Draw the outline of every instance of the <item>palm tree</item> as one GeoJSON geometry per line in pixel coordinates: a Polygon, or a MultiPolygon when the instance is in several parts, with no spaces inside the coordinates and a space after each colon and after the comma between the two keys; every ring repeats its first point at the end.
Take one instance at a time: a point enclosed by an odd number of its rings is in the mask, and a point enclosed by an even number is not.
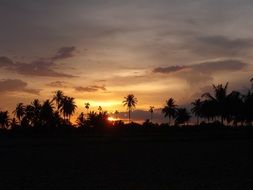
{"type": "Polygon", "coordinates": [[[12,129],[18,126],[18,122],[17,122],[16,118],[12,118],[11,122],[10,123],[11,129],[12,129]]]}
{"type": "Polygon", "coordinates": [[[87,102],[84,104],[87,111],[87,115],[88,113],[88,111],[90,107],[90,103],[88,102],[87,102]]]}
{"type": "Polygon", "coordinates": [[[243,120],[243,110],[244,104],[243,106],[243,101],[241,93],[237,91],[234,91],[230,93],[227,98],[227,108],[226,106],[227,118],[228,122],[233,121],[233,123],[236,127],[238,122],[242,122],[243,120]]]}
{"type": "Polygon", "coordinates": [[[21,121],[25,114],[25,105],[24,107],[23,103],[19,103],[19,105],[18,103],[14,111],[13,112],[13,113],[17,118],[20,124],[21,124],[21,121]]]}
{"type": "Polygon", "coordinates": [[[218,117],[219,115],[221,119],[221,123],[223,124],[226,117],[226,112],[227,96],[228,96],[227,93],[228,81],[223,88],[223,86],[222,84],[216,85],[218,86],[213,85],[214,92],[214,96],[213,96],[209,93],[205,93],[201,96],[204,97],[206,97],[208,101],[210,101],[214,103],[217,115],[218,117]]]}
{"type": "Polygon", "coordinates": [[[127,95],[125,98],[124,96],[123,106],[127,106],[128,114],[129,122],[130,124],[131,112],[135,107],[138,101],[136,97],[132,94],[127,95]]]}
{"type": "Polygon", "coordinates": [[[26,126],[26,127],[31,126],[35,126],[33,125],[34,123],[33,124],[34,118],[34,107],[31,105],[27,105],[25,108],[25,115],[22,120],[21,122],[23,126],[24,122],[26,126]]]}
{"type": "Polygon", "coordinates": [[[79,116],[77,118],[76,122],[78,126],[79,127],[84,127],[86,122],[85,117],[83,112],[81,112],[79,116]]]}
{"type": "Polygon", "coordinates": [[[0,111],[0,125],[2,129],[7,129],[10,123],[10,121],[8,111],[0,111]]]}
{"type": "Polygon", "coordinates": [[[35,99],[31,104],[32,107],[33,105],[33,113],[34,111],[33,115],[33,119],[31,120],[33,120],[33,124],[34,126],[38,126],[41,125],[41,113],[42,105],[41,105],[39,100],[37,99],[35,99]]]}
{"type": "Polygon", "coordinates": [[[202,105],[203,104],[201,100],[202,99],[198,99],[191,103],[193,106],[192,110],[191,108],[192,113],[196,116],[197,121],[197,125],[199,125],[199,117],[201,117],[202,105]]]}
{"type": "Polygon", "coordinates": [[[100,114],[103,110],[101,106],[99,106],[98,109],[98,110],[100,114]]]}
{"type": "Polygon", "coordinates": [[[176,112],[175,119],[176,124],[184,124],[189,121],[191,116],[190,115],[188,112],[185,108],[178,108],[176,112]]]}
{"type": "Polygon", "coordinates": [[[251,124],[253,120],[253,92],[252,92],[249,90],[247,94],[243,97],[244,110],[243,115],[244,113],[245,119],[247,124],[251,124]]]}
{"type": "Polygon", "coordinates": [[[54,96],[53,97],[53,101],[55,101],[57,108],[57,110],[60,110],[62,106],[62,102],[64,98],[65,97],[63,92],[61,90],[57,90],[59,91],[56,91],[54,96]]]}
{"type": "Polygon", "coordinates": [[[116,119],[118,119],[119,111],[117,109],[114,113],[116,119]]]}
{"type": "Polygon", "coordinates": [[[41,119],[43,123],[43,125],[48,125],[54,116],[54,114],[52,102],[49,101],[51,100],[46,100],[43,104],[41,108],[41,119]]]}
{"type": "Polygon", "coordinates": [[[154,109],[155,107],[154,106],[150,106],[149,113],[150,111],[150,120],[152,123],[154,109]]]}
{"type": "Polygon", "coordinates": [[[61,113],[62,112],[65,120],[66,116],[67,117],[69,122],[70,122],[70,118],[71,116],[75,111],[77,107],[74,101],[74,98],[66,96],[65,96],[63,100],[62,101],[61,113]]]}
{"type": "Polygon", "coordinates": [[[166,101],[166,106],[162,109],[162,113],[163,113],[165,117],[169,117],[169,126],[171,122],[171,119],[175,117],[176,111],[177,104],[176,106],[175,101],[173,98],[170,98],[170,99],[166,101]]]}

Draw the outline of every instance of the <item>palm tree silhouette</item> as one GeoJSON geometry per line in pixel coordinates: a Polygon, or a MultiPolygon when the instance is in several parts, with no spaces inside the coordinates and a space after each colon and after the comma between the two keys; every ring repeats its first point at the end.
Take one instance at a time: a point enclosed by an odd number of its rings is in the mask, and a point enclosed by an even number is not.
{"type": "Polygon", "coordinates": [[[132,109],[134,109],[138,101],[136,97],[132,94],[127,95],[125,98],[124,96],[123,106],[127,106],[128,114],[129,122],[130,124],[131,113],[132,109]]]}
{"type": "Polygon", "coordinates": [[[118,119],[119,111],[117,110],[115,110],[114,114],[116,119],[118,119]]]}
{"type": "Polygon", "coordinates": [[[244,107],[243,103],[243,99],[241,93],[237,91],[233,91],[228,95],[227,100],[227,105],[226,109],[227,115],[227,121],[229,122],[233,121],[235,126],[237,126],[237,123],[243,121],[243,107],[244,107]]]}
{"type": "Polygon", "coordinates": [[[40,126],[41,124],[41,120],[40,116],[41,118],[41,113],[42,105],[41,105],[39,100],[37,99],[35,99],[31,104],[32,107],[33,105],[33,118],[32,118],[34,126],[40,126]]]}
{"type": "Polygon", "coordinates": [[[0,125],[2,129],[7,129],[10,123],[10,121],[8,111],[0,111],[0,125]]]}
{"type": "Polygon", "coordinates": [[[17,118],[19,122],[20,125],[21,123],[21,121],[25,114],[25,105],[24,107],[23,103],[18,103],[14,111],[13,112],[13,113],[17,118]]]}
{"type": "Polygon", "coordinates": [[[188,112],[185,108],[178,108],[175,115],[175,120],[176,124],[184,124],[189,121],[190,117],[190,114],[188,112]]]}
{"type": "Polygon", "coordinates": [[[251,124],[253,120],[253,113],[252,115],[253,111],[253,92],[252,92],[249,90],[247,94],[243,97],[244,107],[244,113],[243,113],[247,124],[251,124]]]}
{"type": "Polygon", "coordinates": [[[49,101],[51,100],[46,100],[43,104],[41,108],[41,119],[43,123],[42,125],[48,125],[53,118],[54,116],[54,112],[52,102],[49,101]]]}
{"type": "Polygon", "coordinates": [[[86,123],[85,117],[83,112],[81,112],[79,116],[77,118],[76,122],[79,127],[84,127],[85,125],[85,121],[86,123]]]}
{"type": "Polygon", "coordinates": [[[208,101],[210,101],[214,103],[217,115],[218,116],[220,116],[222,125],[224,122],[224,120],[226,116],[226,109],[225,111],[227,100],[227,93],[228,81],[223,88],[223,86],[222,84],[216,85],[218,86],[213,85],[214,95],[213,97],[210,93],[205,93],[201,96],[204,97],[206,97],[208,101]]]}
{"type": "Polygon", "coordinates": [[[18,126],[18,122],[17,122],[16,118],[12,118],[11,123],[10,121],[10,125],[12,129],[18,126]]]}
{"type": "Polygon", "coordinates": [[[169,117],[169,125],[170,127],[171,119],[175,117],[176,111],[177,104],[176,106],[175,101],[173,98],[170,98],[170,99],[166,101],[166,106],[162,109],[162,113],[163,113],[165,117],[169,117]]]}
{"type": "Polygon", "coordinates": [[[66,96],[65,96],[63,100],[62,99],[62,103],[61,112],[63,113],[64,119],[65,120],[67,116],[68,122],[70,122],[70,118],[71,116],[75,111],[77,107],[74,101],[74,98],[66,96]]]}
{"type": "Polygon", "coordinates": [[[155,107],[154,106],[150,106],[149,110],[150,114],[150,120],[152,123],[154,109],[155,107]]]}
{"type": "Polygon", "coordinates": [[[199,125],[199,117],[200,119],[202,112],[201,114],[202,108],[202,103],[201,99],[196,99],[195,101],[191,103],[193,106],[191,110],[194,115],[196,116],[197,122],[196,124],[199,125]]]}
{"type": "Polygon", "coordinates": [[[98,110],[100,114],[103,110],[101,106],[99,106],[98,109],[98,110]]]}
{"type": "Polygon", "coordinates": [[[57,90],[59,91],[56,91],[53,97],[53,101],[55,101],[57,108],[57,110],[60,110],[62,106],[62,102],[64,98],[65,97],[63,92],[61,90],[57,90]]]}
{"type": "Polygon", "coordinates": [[[87,115],[88,113],[88,111],[90,107],[90,103],[88,102],[87,102],[84,104],[87,111],[87,115]]]}

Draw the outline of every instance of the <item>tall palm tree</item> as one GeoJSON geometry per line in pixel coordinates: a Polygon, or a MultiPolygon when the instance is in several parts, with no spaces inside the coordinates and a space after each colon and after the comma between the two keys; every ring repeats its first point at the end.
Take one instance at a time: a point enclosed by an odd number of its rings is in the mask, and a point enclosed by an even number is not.
{"type": "Polygon", "coordinates": [[[176,111],[177,104],[176,106],[175,101],[173,98],[169,98],[166,102],[166,106],[162,109],[162,113],[163,113],[165,117],[169,117],[169,126],[171,123],[171,119],[175,117],[176,111]]]}
{"type": "Polygon", "coordinates": [[[127,95],[125,98],[124,96],[123,106],[127,106],[128,114],[129,122],[130,124],[131,112],[135,107],[138,102],[137,98],[132,94],[127,95]]]}
{"type": "Polygon", "coordinates": [[[149,110],[150,114],[150,120],[152,123],[154,109],[155,107],[154,106],[150,106],[149,110]]]}
{"type": "Polygon", "coordinates": [[[65,96],[62,102],[61,112],[63,113],[64,118],[65,120],[67,116],[69,122],[70,122],[70,118],[71,116],[75,111],[77,107],[74,101],[74,98],[66,96],[65,96]]]}
{"type": "Polygon", "coordinates": [[[190,115],[186,109],[184,108],[178,108],[176,112],[175,118],[175,122],[178,124],[184,124],[189,121],[191,116],[190,115]]]}
{"type": "Polygon", "coordinates": [[[27,126],[26,127],[30,126],[34,126],[34,121],[33,123],[34,119],[34,107],[31,105],[27,105],[25,108],[25,115],[21,122],[23,124],[24,122],[27,126]]]}
{"type": "Polygon", "coordinates": [[[229,122],[233,121],[233,123],[236,127],[238,122],[242,122],[243,120],[243,106],[244,108],[242,96],[240,92],[236,91],[233,91],[228,95],[227,100],[227,105],[226,109],[227,115],[227,121],[229,122]]]}
{"type": "Polygon", "coordinates": [[[25,105],[24,107],[23,103],[18,103],[14,111],[13,112],[13,113],[17,118],[20,124],[21,124],[21,121],[25,114],[25,105]]]}
{"type": "Polygon", "coordinates": [[[222,84],[216,85],[218,86],[213,85],[214,95],[213,97],[210,93],[205,93],[201,96],[207,98],[208,101],[212,101],[214,104],[216,108],[217,117],[218,115],[221,119],[221,123],[223,124],[226,117],[226,112],[227,96],[228,96],[227,92],[228,82],[227,82],[224,87],[222,84]]]}
{"type": "Polygon", "coordinates": [[[84,104],[87,111],[87,115],[88,113],[88,111],[90,107],[90,103],[88,102],[87,102],[84,104]]]}
{"type": "Polygon", "coordinates": [[[50,100],[46,100],[43,104],[41,108],[41,119],[43,123],[43,125],[48,125],[53,118],[54,116],[54,112],[53,108],[54,109],[51,101],[50,100]]]}
{"type": "Polygon", "coordinates": [[[10,123],[10,120],[8,111],[0,111],[0,125],[2,129],[7,129],[10,123]]]}
{"type": "Polygon", "coordinates": [[[36,99],[32,101],[31,105],[33,108],[33,113],[34,111],[33,115],[33,119],[31,120],[33,120],[33,124],[34,126],[38,126],[41,125],[41,113],[42,105],[41,105],[39,100],[37,99],[36,99]]]}
{"type": "Polygon", "coordinates": [[[203,104],[201,100],[202,99],[196,99],[195,101],[191,103],[193,106],[191,110],[192,112],[196,117],[197,121],[197,125],[199,125],[199,118],[201,117],[202,105],[203,104]]]}
{"type": "Polygon", "coordinates": [[[244,113],[243,113],[247,124],[251,124],[253,120],[253,91],[252,93],[249,89],[248,93],[243,97],[244,111],[244,113]]]}
{"type": "Polygon", "coordinates": [[[59,91],[56,91],[53,97],[53,101],[55,101],[57,108],[57,110],[60,110],[62,106],[62,102],[64,98],[65,97],[63,92],[61,90],[57,90],[59,91]]]}

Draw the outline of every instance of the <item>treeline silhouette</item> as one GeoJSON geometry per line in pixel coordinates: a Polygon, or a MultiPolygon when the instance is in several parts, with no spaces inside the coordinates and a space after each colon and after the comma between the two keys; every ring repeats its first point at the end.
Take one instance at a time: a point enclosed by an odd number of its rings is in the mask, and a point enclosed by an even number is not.
{"type": "Polygon", "coordinates": [[[55,129],[69,129],[74,130],[78,128],[87,129],[102,129],[107,127],[116,128],[120,128],[129,127],[136,128],[140,127],[144,128],[157,127],[193,127],[208,126],[219,127],[230,126],[235,127],[252,126],[253,118],[253,79],[250,80],[252,84],[247,93],[243,94],[238,91],[233,91],[228,94],[228,83],[224,84],[213,85],[213,93],[205,92],[202,96],[191,103],[192,107],[190,110],[195,117],[197,121],[191,121],[191,126],[189,123],[192,116],[187,109],[178,106],[173,98],[169,98],[166,102],[166,105],[161,109],[164,117],[168,117],[168,123],[156,124],[158,123],[153,123],[153,113],[156,111],[153,105],[149,107],[150,119],[147,119],[142,125],[131,121],[131,114],[138,102],[137,98],[132,93],[124,97],[123,106],[127,106],[128,116],[128,122],[126,123],[121,120],[118,116],[119,112],[116,110],[114,114],[115,118],[110,121],[109,113],[103,110],[101,106],[99,106],[98,111],[89,111],[90,103],[86,102],[84,106],[86,110],[77,117],[76,124],[71,123],[71,116],[75,113],[77,106],[73,97],[66,96],[63,92],[59,90],[55,92],[54,96],[50,99],[41,102],[37,99],[33,100],[30,105],[25,105],[22,103],[18,103],[13,113],[15,117],[11,119],[8,111],[0,111],[0,125],[1,131],[9,131],[13,130],[20,131],[30,129],[50,130],[55,129]]]}

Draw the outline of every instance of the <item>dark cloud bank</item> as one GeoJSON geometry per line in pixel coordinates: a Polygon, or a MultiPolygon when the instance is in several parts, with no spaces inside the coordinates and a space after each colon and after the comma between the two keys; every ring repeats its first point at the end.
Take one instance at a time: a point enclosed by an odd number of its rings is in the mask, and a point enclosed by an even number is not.
{"type": "Polygon", "coordinates": [[[4,56],[0,56],[0,68],[5,69],[9,71],[15,72],[22,75],[34,76],[47,77],[65,77],[70,78],[75,76],[68,74],[67,74],[60,72],[58,72],[54,70],[54,66],[56,66],[56,61],[66,59],[74,56],[74,53],[76,48],[74,47],[62,47],[57,51],[55,55],[50,58],[36,60],[30,63],[16,62],[15,62],[8,57],[4,56]]]}
{"type": "Polygon", "coordinates": [[[209,61],[208,61],[191,65],[185,66],[187,65],[181,66],[176,66],[162,67],[158,67],[153,70],[154,73],[160,73],[167,74],[179,72],[187,69],[191,69],[194,73],[194,71],[196,72],[211,73],[223,71],[236,71],[241,70],[247,66],[248,64],[239,60],[236,60],[230,59],[228,60],[209,61]]]}

